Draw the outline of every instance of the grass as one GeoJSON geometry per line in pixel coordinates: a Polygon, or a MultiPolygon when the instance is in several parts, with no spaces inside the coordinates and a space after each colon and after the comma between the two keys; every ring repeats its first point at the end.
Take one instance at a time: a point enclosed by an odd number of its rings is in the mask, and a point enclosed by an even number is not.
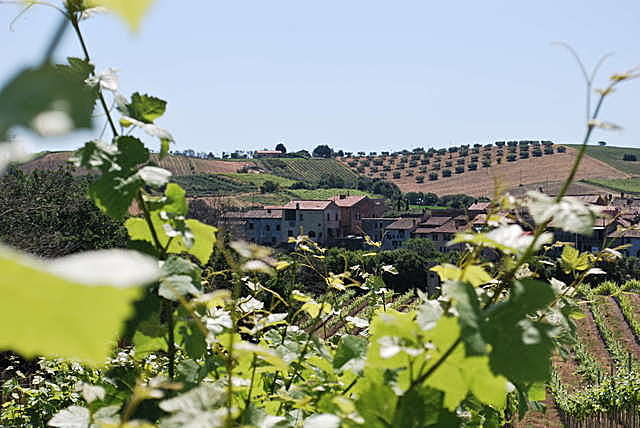
{"type": "Polygon", "coordinates": [[[250,184],[258,188],[266,181],[271,181],[277,184],[282,188],[287,188],[291,186],[296,181],[291,179],[271,174],[267,174],[245,173],[231,173],[229,174],[218,174],[221,176],[227,177],[241,182],[250,184]]]}
{"type": "Polygon", "coordinates": [[[334,159],[321,159],[315,158],[311,159],[295,158],[280,158],[278,159],[262,159],[257,161],[258,165],[273,174],[283,177],[308,183],[317,183],[333,175],[343,180],[348,184],[352,184],[357,181],[358,175],[334,159]]]}
{"type": "Polygon", "coordinates": [[[255,194],[244,196],[239,197],[239,199],[250,203],[255,206],[270,205],[281,205],[285,204],[292,199],[281,194],[265,194],[255,193],[255,194]]]}
{"type": "Polygon", "coordinates": [[[586,183],[595,185],[603,187],[611,190],[620,192],[636,194],[640,194],[640,177],[634,177],[636,178],[624,179],[588,179],[580,180],[586,183]]]}
{"type": "MultiPolygon", "coordinates": [[[[634,175],[640,175],[640,161],[623,161],[623,155],[627,153],[631,154],[635,154],[638,159],[640,159],[640,149],[627,147],[601,146],[587,146],[586,154],[596,159],[606,163],[615,168],[623,172],[634,175]]],[[[566,145],[575,149],[579,149],[580,145],[566,145]]]]}

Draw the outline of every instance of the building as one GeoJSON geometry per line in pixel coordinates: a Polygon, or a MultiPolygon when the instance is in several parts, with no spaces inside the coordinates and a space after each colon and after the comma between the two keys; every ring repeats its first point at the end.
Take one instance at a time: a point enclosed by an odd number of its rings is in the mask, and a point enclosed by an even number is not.
{"type": "Polygon", "coordinates": [[[275,150],[256,150],[253,154],[254,159],[255,158],[276,158],[281,157],[285,154],[283,152],[275,150]]]}
{"type": "Polygon", "coordinates": [[[400,248],[404,242],[412,238],[412,234],[417,226],[419,219],[415,218],[400,218],[386,227],[382,242],[382,249],[389,250],[400,248]]]}
{"type": "Polygon", "coordinates": [[[349,195],[341,194],[330,198],[340,209],[340,236],[345,237],[351,235],[363,235],[363,229],[362,222],[363,218],[378,217],[382,216],[386,209],[383,199],[371,199],[366,196],[360,195],[351,196],[349,195]]]}
{"type": "Polygon", "coordinates": [[[340,209],[333,201],[311,200],[294,200],[283,206],[279,207],[265,207],[265,209],[274,209],[283,211],[283,216],[281,222],[281,226],[283,234],[283,240],[303,234],[315,241],[321,244],[325,244],[340,237],[340,209]]]}
{"type": "Polygon", "coordinates": [[[630,246],[620,251],[627,256],[640,257],[640,230],[636,229],[621,229],[613,232],[608,235],[610,247],[615,247],[623,245],[628,245],[630,246]]]}
{"type": "Polygon", "coordinates": [[[243,216],[245,223],[244,235],[246,240],[262,245],[275,245],[284,241],[282,227],[283,211],[275,209],[262,209],[260,210],[253,210],[246,212],[243,216]]]}
{"type": "Polygon", "coordinates": [[[382,242],[385,234],[386,228],[393,223],[400,219],[398,218],[373,217],[361,218],[362,226],[362,233],[367,236],[368,236],[374,241],[378,242],[382,242]]]}

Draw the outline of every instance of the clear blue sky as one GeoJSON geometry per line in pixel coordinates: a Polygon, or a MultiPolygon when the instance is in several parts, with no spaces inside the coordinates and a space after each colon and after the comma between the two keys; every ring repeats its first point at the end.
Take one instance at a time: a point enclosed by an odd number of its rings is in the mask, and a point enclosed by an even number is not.
{"type": "MultiPolygon", "coordinates": [[[[640,4],[637,0],[613,1],[544,0],[533,2],[491,0],[447,2],[422,1],[332,0],[244,1],[158,0],[138,34],[133,36],[120,21],[111,16],[98,17],[84,23],[84,29],[96,68],[118,67],[124,94],[140,91],[168,99],[168,112],[157,124],[173,132],[177,142],[175,148],[214,152],[272,147],[283,137],[289,150],[310,149],[321,143],[351,151],[378,151],[513,139],[551,139],[557,142],[576,142],[584,131],[584,88],[582,78],[567,52],[549,43],[562,40],[571,43],[591,66],[602,53],[613,51],[617,54],[602,67],[601,83],[612,73],[640,64],[640,4]]],[[[46,8],[35,8],[17,21],[12,32],[7,27],[19,9],[15,6],[0,6],[0,81],[4,81],[21,66],[37,61],[58,19],[55,12],[46,8]]],[[[623,125],[623,132],[596,134],[611,145],[634,146],[640,142],[640,81],[628,83],[610,98],[601,118],[623,125]]],[[[42,143],[39,147],[49,149],[75,148],[91,135],[76,135],[42,143]]],[[[59,54],[81,56],[77,43],[69,31],[59,54]]]]}

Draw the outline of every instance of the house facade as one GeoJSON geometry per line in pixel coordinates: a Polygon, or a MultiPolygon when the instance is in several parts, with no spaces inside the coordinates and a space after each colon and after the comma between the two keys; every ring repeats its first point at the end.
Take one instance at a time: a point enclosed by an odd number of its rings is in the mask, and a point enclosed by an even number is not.
{"type": "Polygon", "coordinates": [[[372,199],[362,195],[353,196],[342,194],[330,198],[340,209],[340,236],[345,237],[351,235],[363,235],[363,229],[362,221],[364,218],[379,217],[383,215],[386,209],[383,199],[372,199]]]}
{"type": "Polygon", "coordinates": [[[281,207],[265,207],[265,209],[275,208],[283,210],[283,216],[281,222],[281,226],[283,234],[283,240],[303,234],[308,236],[311,239],[321,244],[325,244],[340,237],[340,208],[332,201],[304,200],[292,201],[281,207]]]}
{"type": "Polygon", "coordinates": [[[283,242],[283,235],[282,226],[283,210],[261,209],[263,210],[252,210],[244,213],[245,226],[244,230],[245,238],[250,241],[262,245],[274,245],[283,242]]]}

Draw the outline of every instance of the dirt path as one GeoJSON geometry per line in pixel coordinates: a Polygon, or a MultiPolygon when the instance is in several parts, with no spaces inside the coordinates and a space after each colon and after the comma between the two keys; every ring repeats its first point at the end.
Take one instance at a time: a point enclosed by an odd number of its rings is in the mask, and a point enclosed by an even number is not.
{"type": "Polygon", "coordinates": [[[640,346],[636,341],[635,336],[625,319],[624,316],[616,302],[610,296],[599,300],[608,324],[615,334],[617,339],[621,341],[629,352],[631,352],[636,360],[640,360],[640,346]]]}
{"type": "Polygon", "coordinates": [[[590,352],[596,357],[602,367],[608,372],[613,368],[613,363],[606,347],[601,337],[593,319],[593,316],[590,310],[587,306],[581,306],[586,316],[576,322],[577,326],[577,334],[590,352]]]}

